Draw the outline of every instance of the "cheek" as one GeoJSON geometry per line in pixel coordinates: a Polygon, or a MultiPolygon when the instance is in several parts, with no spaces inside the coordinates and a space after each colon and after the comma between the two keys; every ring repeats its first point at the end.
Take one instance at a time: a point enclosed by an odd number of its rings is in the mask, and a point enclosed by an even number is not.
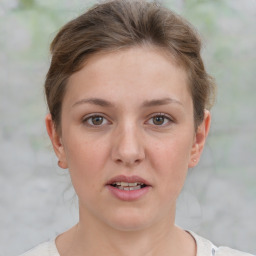
{"type": "Polygon", "coordinates": [[[154,164],[156,168],[160,166],[162,166],[164,170],[180,168],[183,166],[187,169],[191,150],[192,146],[192,138],[188,137],[186,139],[185,135],[183,136],[173,136],[170,138],[165,138],[165,140],[159,141],[154,143],[156,146],[151,150],[150,154],[154,156],[155,157],[151,157],[154,159],[154,164]]]}
{"type": "Polygon", "coordinates": [[[190,138],[175,136],[170,139],[158,144],[151,152],[152,155],[154,155],[153,162],[154,169],[156,170],[156,177],[160,179],[157,183],[161,183],[163,193],[169,191],[166,193],[173,194],[178,194],[183,186],[187,174],[188,168],[188,163],[190,158],[191,140],[190,138]]]}
{"type": "Polygon", "coordinates": [[[95,189],[100,184],[103,177],[102,172],[104,170],[104,166],[107,159],[107,155],[108,149],[102,144],[90,140],[86,140],[76,139],[73,136],[73,140],[68,142],[65,151],[68,164],[69,171],[73,185],[78,195],[83,191],[91,189],[95,189]]]}

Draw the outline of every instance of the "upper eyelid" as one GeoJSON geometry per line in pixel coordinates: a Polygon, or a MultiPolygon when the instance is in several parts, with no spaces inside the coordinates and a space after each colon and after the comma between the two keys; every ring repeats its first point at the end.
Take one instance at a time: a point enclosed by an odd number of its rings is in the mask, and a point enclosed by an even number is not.
{"type": "MultiPolygon", "coordinates": [[[[106,120],[107,120],[108,123],[112,123],[111,122],[103,113],[92,113],[87,115],[86,115],[82,117],[82,122],[84,123],[90,119],[91,118],[96,117],[100,116],[98,117],[102,117],[106,120]]],[[[88,124],[88,125],[93,126],[93,125],[88,124]]],[[[102,125],[97,125],[100,126],[102,125]]],[[[95,126],[97,126],[96,124],[95,126]]]]}
{"type": "Polygon", "coordinates": [[[172,120],[170,121],[174,121],[174,118],[168,114],[164,113],[160,113],[162,112],[158,113],[154,113],[149,115],[147,119],[150,119],[157,116],[162,116],[166,118],[172,120]]]}
{"type": "Polygon", "coordinates": [[[97,113],[93,113],[85,115],[81,118],[84,120],[89,119],[89,118],[97,116],[104,117],[102,118],[108,119],[105,114],[96,112],[97,113]]]}

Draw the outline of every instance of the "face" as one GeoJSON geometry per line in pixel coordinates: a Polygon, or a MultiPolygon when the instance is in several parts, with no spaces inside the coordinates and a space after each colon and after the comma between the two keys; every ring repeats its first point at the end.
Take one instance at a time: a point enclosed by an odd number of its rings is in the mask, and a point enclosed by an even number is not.
{"type": "Polygon", "coordinates": [[[174,219],[175,211],[175,203],[184,183],[188,168],[194,166],[199,159],[209,127],[209,113],[206,117],[196,133],[194,127],[192,99],[188,89],[186,73],[182,68],[178,67],[171,61],[171,57],[156,49],[150,48],[133,48],[112,53],[99,54],[91,57],[81,70],[70,77],[62,107],[62,131],[61,138],[55,131],[49,114],[46,118],[46,125],[56,153],[62,166],[69,169],[73,185],[79,198],[80,218],[84,218],[121,230],[129,230],[142,229],[160,223],[170,222],[174,219]]]}

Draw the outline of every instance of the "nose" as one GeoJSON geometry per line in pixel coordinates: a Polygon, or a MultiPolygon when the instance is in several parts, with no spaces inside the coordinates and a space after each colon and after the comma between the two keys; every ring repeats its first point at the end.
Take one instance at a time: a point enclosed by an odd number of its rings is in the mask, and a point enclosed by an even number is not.
{"type": "Polygon", "coordinates": [[[134,125],[127,125],[123,127],[118,128],[114,136],[114,144],[112,148],[112,158],[116,163],[125,165],[126,166],[133,166],[138,164],[144,160],[145,156],[145,152],[142,140],[141,132],[140,134],[139,129],[134,125]]]}

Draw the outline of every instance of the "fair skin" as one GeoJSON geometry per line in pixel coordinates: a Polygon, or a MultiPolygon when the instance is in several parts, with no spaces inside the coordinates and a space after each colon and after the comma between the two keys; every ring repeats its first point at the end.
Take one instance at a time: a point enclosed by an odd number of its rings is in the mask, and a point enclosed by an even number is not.
{"type": "Polygon", "coordinates": [[[104,53],[92,56],[83,68],[71,76],[68,82],[62,108],[61,134],[56,133],[50,114],[46,116],[46,127],[61,166],[69,169],[71,179],[79,200],[79,223],[73,228],[59,236],[56,240],[56,244],[61,256],[71,255],[75,256],[96,255],[153,256],[157,255],[166,256],[183,255],[196,256],[196,244],[192,237],[186,232],[175,226],[175,206],[177,198],[182,188],[189,168],[194,167],[199,160],[210,127],[210,114],[206,110],[204,120],[195,132],[193,116],[193,103],[188,88],[186,72],[172,62],[170,56],[156,48],[148,47],[136,47],[110,53],[104,53]],[[138,196],[134,191],[121,192],[108,183],[117,175],[139,177],[147,182],[147,186],[135,191],[145,191],[138,196]]]}

